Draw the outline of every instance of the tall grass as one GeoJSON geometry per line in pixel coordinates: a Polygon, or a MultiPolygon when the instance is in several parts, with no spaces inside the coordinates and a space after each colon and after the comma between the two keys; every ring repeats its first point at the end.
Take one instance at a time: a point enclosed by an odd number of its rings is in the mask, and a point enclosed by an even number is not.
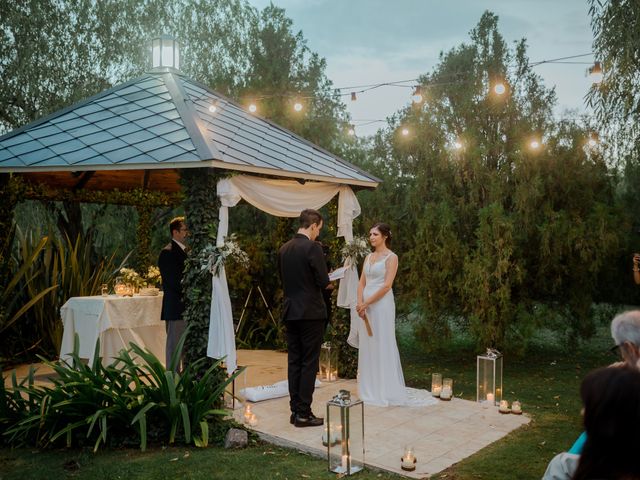
{"type": "Polygon", "coordinates": [[[61,307],[70,297],[95,295],[100,291],[101,283],[108,283],[120,267],[115,265],[115,253],[108,258],[92,259],[89,240],[79,237],[73,240],[67,237],[61,238],[50,232],[44,236],[37,231],[32,230],[24,232],[17,227],[16,234],[16,252],[14,256],[14,264],[19,267],[17,271],[24,271],[18,281],[16,302],[31,306],[16,324],[13,333],[19,340],[16,344],[22,351],[32,349],[51,358],[58,353],[62,336],[62,324],[59,313],[61,307]]]}

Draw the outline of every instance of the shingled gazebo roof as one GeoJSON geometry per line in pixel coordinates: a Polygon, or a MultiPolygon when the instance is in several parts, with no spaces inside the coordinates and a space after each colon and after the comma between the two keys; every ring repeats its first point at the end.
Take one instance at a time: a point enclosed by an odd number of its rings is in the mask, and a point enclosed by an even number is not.
{"type": "Polygon", "coordinates": [[[114,189],[126,190],[139,187],[168,192],[178,192],[178,169],[208,167],[309,180],[325,181],[375,189],[380,180],[278,125],[247,112],[239,105],[176,71],[167,69],[148,73],[134,80],[122,84],[0,137],[0,172],[12,172],[20,174],[30,181],[61,188],[114,189]]]}

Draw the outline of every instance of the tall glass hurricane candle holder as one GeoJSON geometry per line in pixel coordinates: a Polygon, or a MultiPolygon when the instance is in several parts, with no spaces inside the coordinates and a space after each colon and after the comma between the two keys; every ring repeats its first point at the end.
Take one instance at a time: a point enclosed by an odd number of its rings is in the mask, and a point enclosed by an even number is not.
{"type": "Polygon", "coordinates": [[[340,475],[351,475],[360,471],[364,468],[364,403],[360,400],[352,399],[349,391],[341,390],[338,394],[327,403],[326,423],[327,427],[327,444],[328,466],[329,470],[340,475]]]}
{"type": "Polygon", "coordinates": [[[338,377],[338,350],[329,342],[324,342],[321,348],[319,364],[319,380],[327,382],[336,381],[338,377]]]}
{"type": "Polygon", "coordinates": [[[477,402],[486,402],[493,405],[499,405],[502,398],[503,385],[502,384],[503,362],[503,357],[501,353],[493,349],[487,349],[487,354],[477,356],[477,402]]]}

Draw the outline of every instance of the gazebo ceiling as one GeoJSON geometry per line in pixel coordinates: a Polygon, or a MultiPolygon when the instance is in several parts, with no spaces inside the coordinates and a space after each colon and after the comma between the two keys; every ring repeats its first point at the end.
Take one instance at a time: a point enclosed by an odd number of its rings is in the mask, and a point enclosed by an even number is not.
{"type": "Polygon", "coordinates": [[[0,137],[0,172],[12,172],[24,176],[27,180],[57,188],[108,190],[116,188],[125,190],[142,187],[157,191],[178,192],[178,169],[207,167],[284,177],[340,183],[363,187],[375,188],[380,180],[278,125],[247,112],[239,105],[175,71],[166,71],[153,71],[0,137]]]}

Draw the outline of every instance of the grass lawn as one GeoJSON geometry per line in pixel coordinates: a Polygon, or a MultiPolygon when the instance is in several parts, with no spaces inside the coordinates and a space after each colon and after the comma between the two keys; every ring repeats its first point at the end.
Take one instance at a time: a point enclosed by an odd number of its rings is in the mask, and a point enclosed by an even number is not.
{"type": "MultiPolygon", "coordinates": [[[[433,478],[452,480],[483,479],[540,479],[549,460],[557,453],[568,448],[581,431],[579,388],[581,379],[591,369],[611,363],[615,358],[607,350],[612,344],[607,327],[602,327],[590,342],[572,351],[568,351],[550,336],[538,339],[524,358],[513,358],[507,355],[504,361],[504,382],[505,398],[510,401],[521,400],[525,413],[531,416],[532,422],[433,478]]],[[[32,449],[0,449],[0,480],[51,479],[157,479],[164,478],[187,479],[281,479],[336,478],[326,470],[326,461],[305,454],[259,443],[239,451],[229,451],[216,447],[204,449],[177,447],[152,449],[144,453],[136,450],[110,450],[94,454],[90,451],[74,450],[39,451],[32,449]]],[[[425,353],[412,339],[405,326],[401,326],[399,338],[406,382],[409,386],[430,388],[431,373],[438,371],[454,379],[454,393],[462,398],[475,400],[476,352],[463,341],[454,342],[443,354],[425,353]]],[[[401,477],[369,471],[360,473],[355,478],[368,479],[393,479],[401,477]]]]}

